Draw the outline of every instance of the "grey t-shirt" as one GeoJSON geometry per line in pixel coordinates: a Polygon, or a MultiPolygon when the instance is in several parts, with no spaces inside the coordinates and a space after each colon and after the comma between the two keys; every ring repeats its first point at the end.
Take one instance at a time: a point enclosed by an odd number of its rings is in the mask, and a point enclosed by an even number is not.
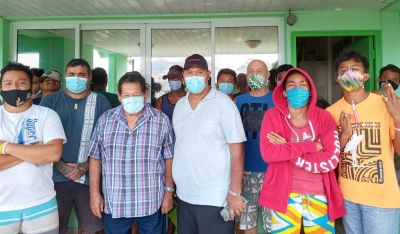
{"type": "MultiPolygon", "coordinates": [[[[76,163],[78,159],[82,130],[84,121],[85,107],[88,96],[81,99],[74,99],[67,95],[65,91],[59,91],[48,95],[41,101],[40,105],[47,107],[57,112],[61,120],[65,133],[68,142],[63,146],[62,158],[66,163],[76,163]],[[74,109],[76,105],[77,109],[74,109]]],[[[104,97],[93,93],[97,96],[94,117],[94,119],[93,130],[98,119],[103,113],[111,108],[109,101],[104,97]]],[[[53,182],[64,182],[70,180],[53,167],[53,182]]],[[[89,185],[88,172],[86,174],[84,183],[89,185]]]]}

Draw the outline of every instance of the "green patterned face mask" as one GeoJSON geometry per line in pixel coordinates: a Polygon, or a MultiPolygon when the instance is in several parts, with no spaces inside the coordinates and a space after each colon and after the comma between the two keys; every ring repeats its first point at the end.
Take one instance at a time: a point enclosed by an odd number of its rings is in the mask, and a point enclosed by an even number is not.
{"type": "Polygon", "coordinates": [[[258,90],[264,87],[265,85],[265,76],[254,74],[253,75],[249,77],[249,86],[250,86],[252,90],[258,90]]]}

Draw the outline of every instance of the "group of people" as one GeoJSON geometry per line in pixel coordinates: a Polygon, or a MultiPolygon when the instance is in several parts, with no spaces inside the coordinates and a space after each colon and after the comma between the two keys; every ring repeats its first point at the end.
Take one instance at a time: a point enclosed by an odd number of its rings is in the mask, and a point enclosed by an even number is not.
{"type": "Polygon", "coordinates": [[[168,80],[171,91],[157,99],[153,106],[146,101],[150,91],[145,79],[139,72],[128,72],[119,79],[117,96],[106,93],[107,75],[100,69],[92,69],[84,59],[73,59],[66,65],[65,74],[66,89],[50,93],[45,84],[61,85],[62,80],[59,72],[32,70],[22,64],[10,62],[1,71],[1,92],[5,102],[0,108],[0,233],[67,233],[71,209],[75,210],[81,233],[96,233],[104,229],[105,233],[132,233],[134,223],[141,234],[166,233],[167,227],[165,215],[169,214],[168,233],[174,233],[175,226],[179,234],[206,233],[257,233],[260,214],[265,231],[273,233],[335,233],[335,220],[341,217],[347,234],[392,234],[398,232],[400,205],[400,194],[395,174],[394,153],[400,151],[400,102],[394,91],[399,83],[400,69],[392,64],[382,68],[378,80],[380,88],[376,95],[365,90],[363,85],[369,78],[369,61],[357,51],[345,51],[334,60],[338,84],[342,87],[343,97],[331,106],[320,106],[317,91],[312,78],[305,70],[282,64],[272,75],[262,60],[253,60],[248,64],[246,74],[237,76],[232,69],[221,69],[217,76],[217,89],[208,85],[211,74],[205,58],[197,53],[187,57],[183,66],[173,65],[163,78],[168,80]],[[242,87],[235,93],[239,83],[248,85],[247,91],[242,87]],[[33,104],[38,97],[40,105],[33,104]],[[93,84],[93,93],[88,87],[93,84]]]}

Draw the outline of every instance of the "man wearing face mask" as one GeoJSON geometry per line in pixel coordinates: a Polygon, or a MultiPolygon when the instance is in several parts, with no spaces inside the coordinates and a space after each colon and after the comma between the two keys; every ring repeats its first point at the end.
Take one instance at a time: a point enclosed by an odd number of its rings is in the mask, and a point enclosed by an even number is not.
{"type": "Polygon", "coordinates": [[[104,217],[105,232],[109,234],[127,233],[133,223],[137,222],[140,234],[165,234],[165,215],[172,209],[174,186],[172,176],[172,168],[174,141],[172,127],[168,118],[165,114],[146,103],[148,92],[144,78],[139,74],[126,74],[118,81],[118,97],[122,105],[106,112],[100,117],[95,128],[88,152],[90,159],[90,205],[93,213],[99,218],[104,217]],[[100,190],[100,177],[102,180],[104,200],[100,190]]]}
{"type": "Polygon", "coordinates": [[[394,65],[390,64],[386,66],[381,68],[380,71],[379,76],[377,80],[380,88],[379,89],[374,91],[375,94],[381,95],[385,95],[385,92],[387,92],[387,88],[389,83],[390,83],[393,89],[397,90],[400,80],[400,68],[394,65]]]}
{"type": "Polygon", "coordinates": [[[103,229],[103,224],[101,219],[93,215],[90,209],[89,194],[89,180],[88,176],[89,162],[87,155],[87,151],[92,131],[98,119],[103,113],[111,108],[109,101],[103,96],[98,95],[90,91],[89,86],[91,79],[91,69],[89,64],[83,59],[73,59],[66,65],[66,90],[57,92],[48,95],[43,99],[40,105],[48,107],[57,112],[61,119],[68,141],[63,150],[61,159],[54,163],[53,174],[54,187],[57,193],[57,200],[59,209],[60,229],[60,234],[67,233],[70,214],[73,204],[77,215],[79,228],[86,233],[93,233],[103,229]]]}
{"type": "Polygon", "coordinates": [[[346,213],[343,219],[344,229],[347,234],[389,234],[398,233],[398,227],[400,207],[400,194],[396,178],[393,156],[395,151],[400,153],[400,99],[396,98],[393,86],[389,83],[384,96],[372,94],[364,89],[364,84],[369,78],[368,70],[369,64],[367,58],[357,51],[345,51],[336,58],[334,63],[338,76],[337,80],[342,88],[344,97],[335,103],[327,109],[333,116],[340,133],[340,146],[341,152],[339,166],[339,186],[344,198],[346,213]]]}
{"type": "Polygon", "coordinates": [[[176,136],[173,167],[173,177],[177,187],[178,217],[178,233],[194,233],[205,234],[234,233],[234,215],[239,215],[245,208],[241,194],[241,190],[243,171],[243,143],[246,139],[238,111],[231,99],[226,95],[207,85],[210,78],[207,62],[200,54],[194,54],[185,59],[183,76],[189,91],[184,98],[180,99],[176,105],[173,117],[173,126],[176,136]],[[220,213],[223,207],[228,204],[230,208],[230,221],[225,222],[220,213]]]}
{"type": "Polygon", "coordinates": [[[44,69],[32,68],[30,69],[33,74],[33,79],[32,92],[32,96],[31,98],[33,102],[33,104],[39,105],[41,100],[41,96],[42,90],[40,84],[39,79],[44,73],[44,69]]]}
{"type": "Polygon", "coordinates": [[[186,95],[186,93],[184,90],[185,86],[183,84],[183,77],[182,75],[183,69],[181,66],[177,65],[172,65],[174,66],[171,66],[167,75],[163,76],[163,80],[168,79],[168,81],[171,91],[168,93],[163,95],[156,100],[155,104],[155,108],[163,112],[169,117],[170,121],[172,121],[173,112],[176,104],[180,99],[186,95]]]}
{"type": "Polygon", "coordinates": [[[257,226],[259,213],[262,213],[263,221],[263,226],[266,231],[271,231],[271,220],[270,210],[264,207],[259,206],[258,201],[259,196],[263,183],[268,164],[262,160],[259,146],[260,140],[260,129],[264,114],[269,109],[275,106],[272,97],[273,91],[269,91],[269,72],[266,64],[260,60],[253,60],[248,65],[246,74],[251,91],[236,98],[236,105],[240,113],[247,140],[244,144],[245,146],[245,152],[244,171],[242,193],[244,197],[248,200],[245,211],[241,214],[239,228],[246,233],[257,233],[258,228],[257,226]]]}
{"type": "Polygon", "coordinates": [[[51,109],[32,104],[31,96],[33,75],[27,66],[17,63],[9,62],[1,71],[0,83],[1,83],[0,93],[4,98],[5,103],[0,108],[0,233],[17,233],[21,231],[25,233],[40,233],[57,234],[59,225],[56,196],[52,179],[52,163],[60,159],[63,146],[66,139],[59,116],[51,109]]]}
{"type": "Polygon", "coordinates": [[[227,69],[221,69],[218,74],[217,77],[218,90],[229,96],[232,100],[233,101],[235,101],[235,97],[234,97],[233,93],[236,87],[236,72],[230,69],[226,68],[227,69]]]}

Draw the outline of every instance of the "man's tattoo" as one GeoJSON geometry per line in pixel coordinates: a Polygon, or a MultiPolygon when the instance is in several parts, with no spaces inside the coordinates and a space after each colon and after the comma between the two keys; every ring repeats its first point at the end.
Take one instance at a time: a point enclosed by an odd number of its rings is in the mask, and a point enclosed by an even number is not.
{"type": "Polygon", "coordinates": [[[63,175],[65,175],[71,172],[72,170],[72,168],[68,165],[67,164],[64,160],[60,159],[60,160],[54,163],[54,167],[60,171],[63,175]]]}
{"type": "Polygon", "coordinates": [[[89,167],[89,160],[83,163],[78,163],[76,168],[81,176],[82,176],[88,171],[89,167]]]}

